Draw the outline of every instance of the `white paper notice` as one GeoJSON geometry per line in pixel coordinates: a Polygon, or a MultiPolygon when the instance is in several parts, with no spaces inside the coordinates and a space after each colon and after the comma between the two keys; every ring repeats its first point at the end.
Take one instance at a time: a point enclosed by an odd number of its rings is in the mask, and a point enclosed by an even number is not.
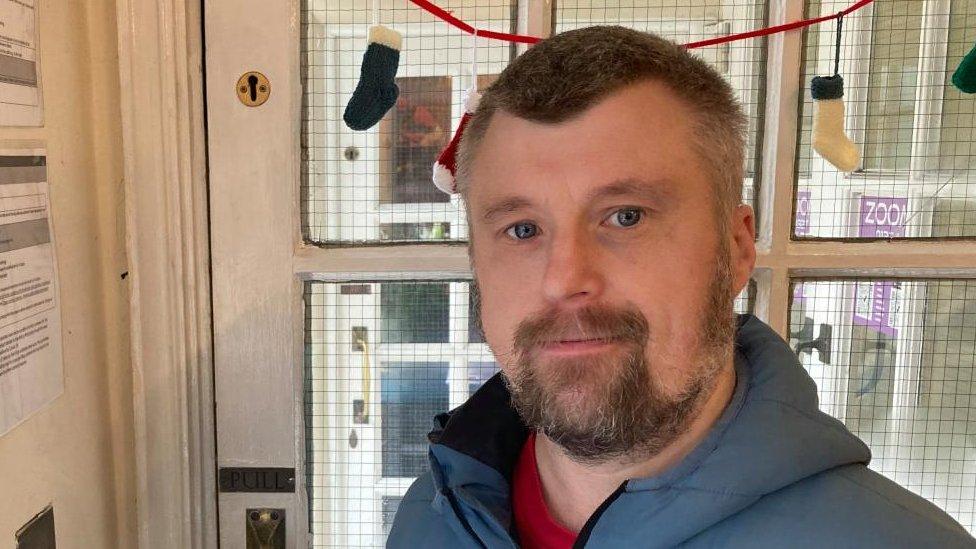
{"type": "Polygon", "coordinates": [[[49,215],[48,186],[46,179],[46,158],[43,150],[0,150],[0,436],[61,395],[63,388],[62,353],[60,310],[54,240],[49,215]]]}
{"type": "Polygon", "coordinates": [[[39,84],[38,57],[37,51],[36,0],[0,0],[0,126],[41,126],[43,118],[41,94],[39,84]]]}

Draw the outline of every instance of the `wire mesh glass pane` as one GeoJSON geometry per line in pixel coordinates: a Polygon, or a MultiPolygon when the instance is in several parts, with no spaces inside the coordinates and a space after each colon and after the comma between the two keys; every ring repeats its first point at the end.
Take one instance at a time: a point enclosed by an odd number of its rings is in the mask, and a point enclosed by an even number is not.
{"type": "Polygon", "coordinates": [[[790,343],[817,384],[821,409],[844,422],[857,435],[870,446],[873,456],[870,467],[938,505],[970,531],[976,534],[976,411],[976,297],[976,280],[859,279],[855,280],[795,281],[790,312],[790,343]]]}
{"type": "MultiPolygon", "coordinates": [[[[476,54],[481,89],[506,66],[514,50],[508,42],[478,39],[476,49],[474,39],[409,3],[391,0],[302,0],[302,80],[304,88],[302,122],[302,178],[301,201],[304,239],[308,242],[348,244],[466,240],[467,233],[458,199],[440,192],[432,183],[432,167],[440,151],[448,144],[463,113],[463,92],[472,85],[471,66],[476,54]],[[364,131],[353,131],[344,124],[343,113],[357,85],[375,2],[380,23],[401,33],[402,39],[397,75],[398,100],[376,125],[364,131]]],[[[477,28],[506,32],[515,30],[516,0],[440,0],[437,4],[477,28]]]]}
{"type": "Polygon", "coordinates": [[[449,342],[450,306],[449,284],[415,283],[398,282],[381,285],[380,291],[381,299],[381,340],[385,343],[445,343],[449,342]]]}
{"type": "MultiPolygon", "coordinates": [[[[383,547],[397,507],[411,482],[427,470],[427,438],[434,416],[461,405],[500,369],[477,326],[478,301],[469,280],[439,280],[435,281],[359,281],[344,283],[308,282],[305,288],[305,409],[307,486],[314,547],[383,547]]],[[[735,309],[741,312],[751,310],[755,289],[753,284],[735,300],[735,309]]]]}
{"type": "Polygon", "coordinates": [[[381,365],[381,457],[383,477],[417,477],[427,470],[427,446],[426,433],[430,431],[431,418],[447,410],[449,405],[448,382],[449,362],[388,362],[381,365]]]}
{"type": "Polygon", "coordinates": [[[923,1],[882,3],[874,8],[875,23],[870,34],[871,68],[868,72],[863,166],[866,170],[905,171],[910,169],[916,91],[918,84],[919,52],[922,30],[921,26],[923,1]]]}
{"type": "MultiPolygon", "coordinates": [[[[808,27],[804,32],[802,91],[794,232],[794,237],[849,239],[976,237],[976,96],[963,93],[951,83],[952,74],[976,42],[976,0],[890,0],[874,3],[843,18],[839,71],[844,80],[844,127],[862,161],[853,173],[842,173],[812,149],[815,106],[810,94],[810,81],[814,77],[834,74],[837,24],[830,22],[808,27]]],[[[806,3],[807,18],[837,13],[851,2],[814,0],[806,3]]]]}
{"type": "Polygon", "coordinates": [[[427,469],[427,436],[435,416],[461,404],[499,369],[482,338],[470,339],[469,333],[481,333],[471,323],[471,283],[463,280],[429,281],[360,281],[345,283],[308,282],[305,287],[305,312],[307,482],[311,524],[315,547],[383,547],[399,502],[411,482],[427,469]]]}
{"type": "Polygon", "coordinates": [[[751,279],[746,287],[734,300],[733,307],[735,313],[745,313],[752,314],[754,309],[755,299],[757,288],[755,280],[751,279]]]}
{"type": "Polygon", "coordinates": [[[383,514],[383,522],[384,534],[388,536],[394,520],[396,512],[402,500],[402,497],[393,497],[385,496],[382,498],[383,514]]]}
{"type": "MultiPolygon", "coordinates": [[[[555,28],[557,32],[599,24],[619,25],[657,34],[682,44],[757,29],[766,25],[766,2],[758,0],[637,0],[622,2],[606,2],[590,0],[558,0],[555,10],[555,28]]],[[[764,118],[763,109],[765,82],[765,38],[757,38],[691,50],[708,62],[728,79],[745,109],[749,121],[746,157],[746,178],[743,184],[743,200],[752,205],[759,179],[758,162],[764,118]]]]}

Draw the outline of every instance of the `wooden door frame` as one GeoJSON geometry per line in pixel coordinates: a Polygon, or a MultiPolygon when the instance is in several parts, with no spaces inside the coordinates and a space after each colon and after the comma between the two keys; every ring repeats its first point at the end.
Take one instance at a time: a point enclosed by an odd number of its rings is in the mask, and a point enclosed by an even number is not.
{"type": "Polygon", "coordinates": [[[118,504],[136,507],[138,548],[217,547],[210,278],[203,84],[202,2],[190,0],[118,0],[117,19],[123,143],[126,247],[129,262],[131,350],[136,478],[135,501],[118,504]]]}

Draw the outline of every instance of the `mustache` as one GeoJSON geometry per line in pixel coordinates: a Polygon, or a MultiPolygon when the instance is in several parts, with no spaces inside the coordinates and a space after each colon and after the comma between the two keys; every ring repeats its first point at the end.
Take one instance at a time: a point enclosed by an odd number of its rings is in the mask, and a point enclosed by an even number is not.
{"type": "Polygon", "coordinates": [[[645,316],[636,307],[628,306],[617,308],[604,305],[594,305],[567,313],[551,308],[531,316],[520,322],[515,331],[513,345],[515,351],[524,353],[538,347],[562,341],[607,340],[630,342],[644,347],[649,337],[649,324],[645,316]]]}

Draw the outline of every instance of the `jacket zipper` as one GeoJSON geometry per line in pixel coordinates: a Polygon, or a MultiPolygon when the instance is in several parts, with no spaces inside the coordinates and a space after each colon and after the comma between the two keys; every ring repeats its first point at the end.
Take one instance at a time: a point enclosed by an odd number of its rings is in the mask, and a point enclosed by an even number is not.
{"type": "Polygon", "coordinates": [[[588,519],[579,533],[573,545],[573,549],[583,549],[589,538],[595,525],[606,510],[625,490],[626,482],[624,482],[612,493],[608,497],[594,512],[588,519]]]}
{"type": "Polygon", "coordinates": [[[447,499],[457,519],[471,538],[477,542],[480,547],[485,548],[485,544],[472,528],[465,517],[453,491],[445,487],[441,492],[447,499]]]}

